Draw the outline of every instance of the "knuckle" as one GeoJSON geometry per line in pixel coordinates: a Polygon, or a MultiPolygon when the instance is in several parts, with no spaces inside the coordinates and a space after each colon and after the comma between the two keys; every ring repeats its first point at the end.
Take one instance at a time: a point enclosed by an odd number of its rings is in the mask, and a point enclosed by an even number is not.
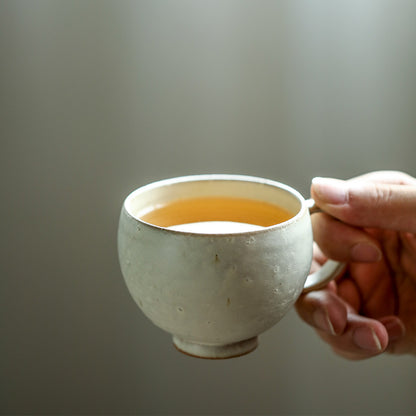
{"type": "Polygon", "coordinates": [[[388,202],[392,200],[393,195],[392,192],[393,192],[391,188],[389,187],[384,187],[375,184],[374,186],[373,197],[373,203],[376,208],[385,206],[388,202]]]}
{"type": "Polygon", "coordinates": [[[343,220],[351,224],[360,224],[364,221],[368,220],[369,210],[371,207],[371,212],[375,214],[387,206],[392,201],[394,196],[392,188],[384,184],[367,183],[365,184],[358,185],[350,187],[348,198],[348,203],[343,207],[342,216],[343,220]]]}

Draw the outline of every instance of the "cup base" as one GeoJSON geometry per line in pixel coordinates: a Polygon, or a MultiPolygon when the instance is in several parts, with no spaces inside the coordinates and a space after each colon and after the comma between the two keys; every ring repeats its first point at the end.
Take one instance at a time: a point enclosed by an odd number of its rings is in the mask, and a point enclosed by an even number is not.
{"type": "Polygon", "coordinates": [[[210,359],[222,359],[233,358],[248,354],[256,349],[258,345],[258,337],[254,337],[246,340],[224,345],[213,345],[199,344],[187,341],[173,335],[173,343],[177,350],[187,355],[199,358],[210,359]]]}

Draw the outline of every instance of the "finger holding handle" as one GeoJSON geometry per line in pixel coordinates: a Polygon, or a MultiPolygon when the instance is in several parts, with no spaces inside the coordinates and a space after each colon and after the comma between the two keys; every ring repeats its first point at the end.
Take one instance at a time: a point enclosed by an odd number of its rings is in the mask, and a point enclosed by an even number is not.
{"type": "Polygon", "coordinates": [[[347,224],[358,227],[368,227],[379,228],[416,233],[416,181],[409,180],[403,183],[379,183],[355,180],[345,181],[327,178],[313,178],[311,192],[313,198],[325,212],[347,224]]]}

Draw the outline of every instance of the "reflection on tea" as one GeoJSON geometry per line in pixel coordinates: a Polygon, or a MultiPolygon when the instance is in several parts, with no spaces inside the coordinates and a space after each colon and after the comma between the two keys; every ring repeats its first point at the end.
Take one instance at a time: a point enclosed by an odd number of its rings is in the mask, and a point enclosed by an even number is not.
{"type": "Polygon", "coordinates": [[[250,224],[238,222],[226,221],[204,221],[202,222],[197,222],[182,224],[174,225],[167,228],[178,231],[189,232],[201,234],[224,234],[233,233],[254,231],[259,230],[266,227],[250,224]]]}

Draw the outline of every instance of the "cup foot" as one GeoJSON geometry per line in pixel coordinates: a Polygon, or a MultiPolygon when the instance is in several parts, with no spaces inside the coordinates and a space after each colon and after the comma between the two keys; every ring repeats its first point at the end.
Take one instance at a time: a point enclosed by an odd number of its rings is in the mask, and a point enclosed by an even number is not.
{"type": "Polygon", "coordinates": [[[238,357],[249,353],[256,349],[258,342],[258,338],[254,337],[243,341],[224,345],[213,345],[199,344],[187,341],[173,335],[173,342],[175,347],[181,352],[194,357],[208,359],[224,359],[238,357]]]}

